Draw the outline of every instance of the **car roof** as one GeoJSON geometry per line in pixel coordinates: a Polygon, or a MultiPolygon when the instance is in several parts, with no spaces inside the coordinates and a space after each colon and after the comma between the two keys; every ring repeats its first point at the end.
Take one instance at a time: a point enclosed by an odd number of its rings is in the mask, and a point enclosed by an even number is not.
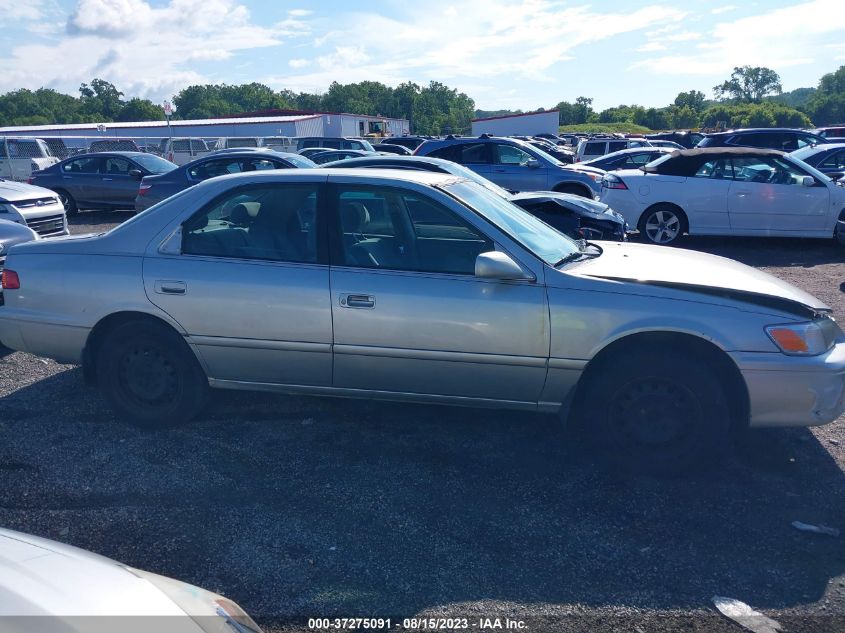
{"type": "Polygon", "coordinates": [[[815,133],[796,128],[780,127],[775,127],[771,128],[740,128],[722,131],[708,134],[707,136],[719,136],[739,134],[750,133],[773,132],[785,132],[804,133],[812,135],[816,135],[815,133]]]}
{"type": "Polygon", "coordinates": [[[639,147],[631,147],[615,151],[587,162],[599,161],[611,157],[630,154],[649,152],[670,153],[674,148],[670,148],[655,146],[643,146],[639,147]]]}
{"type": "Polygon", "coordinates": [[[90,152],[74,155],[61,162],[73,159],[89,158],[94,157],[101,157],[118,156],[132,158],[143,156],[154,156],[156,155],[145,152],[135,151],[121,151],[94,152],[90,152]]]}
{"type": "Polygon", "coordinates": [[[327,177],[336,177],[345,179],[360,180],[364,182],[376,180],[395,180],[430,186],[436,186],[459,180],[466,180],[461,177],[452,174],[422,170],[392,170],[388,168],[382,169],[355,170],[346,168],[305,168],[293,170],[271,170],[244,172],[226,175],[204,181],[197,186],[225,179],[244,179],[293,180],[301,182],[311,176],[317,182],[325,182],[327,177]]]}
{"type": "Polygon", "coordinates": [[[784,152],[772,149],[743,147],[710,147],[698,148],[680,150],[676,149],[672,150],[670,155],[674,158],[679,156],[686,157],[691,157],[703,155],[716,155],[720,154],[743,155],[759,155],[782,156],[786,153],[784,152]]]}

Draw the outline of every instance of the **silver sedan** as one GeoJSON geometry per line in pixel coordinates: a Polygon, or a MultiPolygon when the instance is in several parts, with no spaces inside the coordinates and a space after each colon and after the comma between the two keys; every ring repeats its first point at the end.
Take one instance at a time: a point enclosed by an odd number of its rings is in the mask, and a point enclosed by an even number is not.
{"type": "Polygon", "coordinates": [[[96,381],[121,417],[149,428],[185,422],[201,412],[210,387],[429,402],[556,412],[570,419],[604,449],[648,467],[688,464],[722,442],[732,427],[815,425],[833,421],[845,408],[845,337],[820,300],[767,274],[727,259],[690,251],[624,243],[578,244],[480,185],[458,177],[430,172],[308,169],[244,174],[211,179],[164,201],[105,234],[24,244],[11,249],[4,278],[6,305],[0,309],[0,340],[11,348],[83,366],[85,375],[96,381]]]}

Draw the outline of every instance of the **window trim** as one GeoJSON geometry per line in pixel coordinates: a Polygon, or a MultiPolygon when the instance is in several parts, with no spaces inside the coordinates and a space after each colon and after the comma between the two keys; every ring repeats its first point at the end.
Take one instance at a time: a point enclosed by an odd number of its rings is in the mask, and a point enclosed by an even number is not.
{"type": "Polygon", "coordinates": [[[246,183],[220,193],[204,204],[196,211],[178,223],[176,227],[164,241],[159,249],[159,254],[170,254],[174,256],[221,261],[256,264],[264,264],[290,266],[329,266],[329,260],[328,227],[326,205],[327,201],[326,189],[327,185],[321,181],[294,181],[290,183],[280,183],[276,182],[262,183],[246,183]],[[314,262],[302,262],[268,259],[231,257],[220,255],[207,255],[183,252],[183,241],[186,233],[185,225],[198,216],[206,214],[215,206],[228,197],[234,196],[249,189],[285,186],[310,185],[315,187],[317,192],[316,215],[317,245],[317,256],[314,262]],[[178,248],[173,248],[170,242],[179,234],[178,248]]]}

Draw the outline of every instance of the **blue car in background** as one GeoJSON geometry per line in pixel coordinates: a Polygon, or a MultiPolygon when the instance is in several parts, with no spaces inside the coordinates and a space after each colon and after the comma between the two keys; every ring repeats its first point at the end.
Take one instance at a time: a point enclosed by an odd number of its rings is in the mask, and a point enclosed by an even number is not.
{"type": "Polygon", "coordinates": [[[538,191],[552,191],[572,194],[595,199],[600,193],[603,170],[582,166],[565,165],[544,151],[518,139],[482,135],[478,137],[462,137],[448,136],[443,139],[427,140],[416,149],[415,155],[446,159],[463,165],[511,192],[538,191]]]}

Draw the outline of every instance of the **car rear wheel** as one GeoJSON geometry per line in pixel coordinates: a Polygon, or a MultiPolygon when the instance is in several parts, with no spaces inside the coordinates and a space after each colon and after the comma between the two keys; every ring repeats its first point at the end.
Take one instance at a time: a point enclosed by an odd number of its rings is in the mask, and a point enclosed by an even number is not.
{"type": "Polygon", "coordinates": [[[196,358],[180,335],[165,325],[139,319],[119,325],[104,336],[97,351],[96,367],[98,384],[111,405],[119,416],[137,426],[148,429],[168,428],[189,421],[201,411],[208,397],[208,381],[196,358]]]}
{"type": "Polygon", "coordinates": [[[611,464],[630,470],[660,474],[680,473],[713,461],[719,456],[718,446],[730,436],[731,411],[726,393],[712,366],[693,355],[680,352],[658,352],[632,351],[621,357],[608,358],[584,377],[587,381],[580,394],[574,411],[578,427],[593,445],[611,464]]]}
{"type": "Polygon", "coordinates": [[[74,198],[65,190],[60,189],[55,191],[64,207],[67,216],[72,216],[78,214],[78,207],[74,198]]]}
{"type": "Polygon", "coordinates": [[[682,211],[671,205],[658,205],[646,211],[640,222],[639,229],[641,235],[649,242],[656,244],[665,245],[676,243],[683,235],[686,230],[686,219],[682,211]]]}

